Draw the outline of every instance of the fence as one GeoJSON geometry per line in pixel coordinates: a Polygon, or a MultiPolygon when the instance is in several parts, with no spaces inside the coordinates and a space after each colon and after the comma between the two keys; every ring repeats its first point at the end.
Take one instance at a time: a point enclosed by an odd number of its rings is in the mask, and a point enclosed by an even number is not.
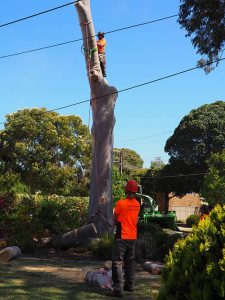
{"type": "Polygon", "coordinates": [[[190,215],[195,213],[195,208],[197,207],[191,206],[171,206],[171,210],[176,212],[177,220],[186,221],[187,217],[190,215]]]}

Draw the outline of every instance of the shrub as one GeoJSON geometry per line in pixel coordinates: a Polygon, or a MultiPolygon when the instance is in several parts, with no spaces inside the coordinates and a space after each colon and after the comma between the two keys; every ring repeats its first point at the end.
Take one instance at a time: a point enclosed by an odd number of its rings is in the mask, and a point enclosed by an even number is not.
{"type": "Polygon", "coordinates": [[[112,249],[113,245],[114,237],[113,235],[106,234],[101,237],[102,238],[96,239],[94,240],[90,243],[89,248],[95,256],[99,259],[105,259],[105,260],[113,258],[112,257],[112,249]]]}
{"type": "Polygon", "coordinates": [[[173,250],[166,258],[166,267],[162,275],[162,286],[157,299],[160,300],[178,300],[182,299],[187,300],[199,300],[224,299],[225,295],[225,254],[224,250],[225,234],[225,230],[224,226],[225,222],[225,206],[218,206],[210,213],[209,217],[199,223],[198,227],[194,228],[193,232],[184,239],[177,242],[173,250]]]}
{"type": "Polygon", "coordinates": [[[5,201],[4,207],[0,212],[0,228],[4,228],[6,233],[5,235],[9,240],[9,244],[19,246],[24,252],[33,250],[39,245],[38,242],[44,232],[48,231],[50,235],[69,231],[82,225],[87,221],[88,198],[74,197],[45,196],[39,195],[18,195],[5,201]]]}
{"type": "Polygon", "coordinates": [[[47,197],[39,197],[39,208],[38,217],[40,224],[42,224],[43,229],[50,231],[52,233],[57,234],[69,231],[84,225],[87,221],[88,198],[76,197],[50,196],[47,197]]]}
{"type": "Polygon", "coordinates": [[[139,231],[138,239],[136,245],[136,259],[140,261],[147,259],[154,260],[158,260],[162,261],[173,247],[176,241],[183,236],[169,229],[164,229],[158,225],[153,223],[140,223],[138,226],[138,233],[139,231]]]}
{"type": "Polygon", "coordinates": [[[35,248],[37,243],[34,238],[36,234],[40,233],[41,227],[38,222],[37,217],[37,204],[31,196],[27,195],[19,196],[19,195],[13,199],[13,203],[11,203],[11,206],[6,209],[5,213],[2,217],[4,225],[8,232],[8,241],[9,245],[16,245],[20,247],[24,252],[31,251],[35,248]]]}
{"type": "Polygon", "coordinates": [[[200,220],[200,215],[196,214],[193,214],[189,216],[186,220],[186,224],[188,227],[197,226],[200,220]]]}

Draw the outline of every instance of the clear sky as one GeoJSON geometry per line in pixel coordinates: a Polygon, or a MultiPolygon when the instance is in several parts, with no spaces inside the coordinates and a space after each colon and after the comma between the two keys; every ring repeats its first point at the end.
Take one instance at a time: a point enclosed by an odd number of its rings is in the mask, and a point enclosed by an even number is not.
{"type": "MultiPolygon", "coordinates": [[[[175,77],[161,81],[119,94],[115,110],[116,120],[114,133],[115,139],[115,147],[132,149],[139,153],[144,161],[144,166],[149,167],[152,160],[159,156],[167,163],[168,156],[164,151],[165,142],[178,125],[182,118],[192,110],[204,104],[225,99],[224,61],[211,74],[207,75],[201,70],[197,70],[175,77]]],[[[42,51],[8,58],[0,59],[0,99],[1,103],[0,122],[4,122],[6,114],[15,112],[20,109],[35,107],[45,107],[49,109],[53,109],[88,99],[90,94],[83,56],[81,52],[82,41],[42,51]]],[[[190,39],[185,37],[185,31],[181,30],[176,18],[167,20],[127,30],[106,35],[107,45],[106,53],[107,57],[107,79],[110,85],[114,85],[118,90],[169,75],[195,66],[199,57],[192,45],[190,39]]],[[[74,6],[70,5],[61,9],[21,22],[0,28],[0,56],[80,38],[81,34],[77,15],[74,6]]],[[[177,14],[179,1],[173,0],[91,0],[92,13],[95,31],[110,31],[115,29],[177,14]]],[[[34,0],[0,0],[0,25],[33,14],[70,2],[65,0],[34,0]]],[[[57,113],[79,115],[87,125],[89,107],[87,103],[61,110],[57,113]]]]}

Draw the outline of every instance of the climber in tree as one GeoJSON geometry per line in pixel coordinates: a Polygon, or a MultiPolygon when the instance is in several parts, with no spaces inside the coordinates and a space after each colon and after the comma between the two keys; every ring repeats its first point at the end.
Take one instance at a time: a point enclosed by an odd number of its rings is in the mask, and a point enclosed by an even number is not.
{"type": "Polygon", "coordinates": [[[97,36],[98,36],[97,44],[98,50],[98,54],[100,62],[101,69],[103,77],[106,77],[106,62],[105,53],[106,41],[104,37],[104,33],[102,32],[98,32],[97,36]]]}

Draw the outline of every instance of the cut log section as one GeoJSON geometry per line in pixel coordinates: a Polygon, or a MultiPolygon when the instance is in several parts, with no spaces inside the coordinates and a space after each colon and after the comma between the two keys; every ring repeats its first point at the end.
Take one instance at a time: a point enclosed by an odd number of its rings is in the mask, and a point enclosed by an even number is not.
{"type": "Polygon", "coordinates": [[[90,238],[96,238],[97,236],[97,231],[96,227],[94,223],[90,223],[72,231],[66,233],[60,236],[54,240],[52,241],[52,245],[54,248],[63,249],[67,249],[73,246],[79,245],[80,244],[86,241],[90,238]]]}
{"type": "Polygon", "coordinates": [[[21,252],[20,248],[16,246],[10,246],[12,247],[7,247],[0,251],[0,261],[7,262],[13,259],[18,257],[19,255],[20,257],[21,252]]]}
{"type": "Polygon", "coordinates": [[[164,268],[164,265],[156,263],[150,262],[145,262],[143,265],[144,269],[150,273],[154,275],[160,275],[162,272],[164,268]]]}

